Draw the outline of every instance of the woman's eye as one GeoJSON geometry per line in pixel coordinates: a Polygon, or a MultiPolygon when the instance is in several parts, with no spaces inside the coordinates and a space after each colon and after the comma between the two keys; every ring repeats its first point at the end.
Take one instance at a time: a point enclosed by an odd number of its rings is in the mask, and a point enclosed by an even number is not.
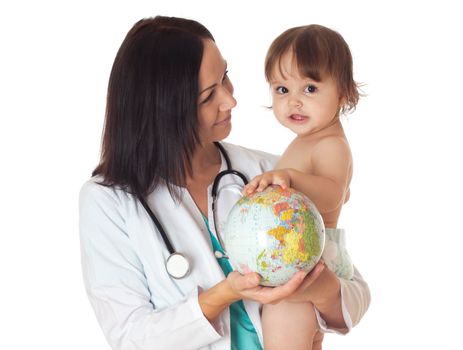
{"type": "Polygon", "coordinates": [[[212,90],[210,94],[200,103],[203,104],[204,104],[211,100],[214,94],[214,91],[216,90],[212,90]]]}
{"type": "MultiPolygon", "coordinates": [[[[202,104],[204,104],[208,102],[214,97],[215,89],[212,89],[210,93],[201,103],[202,104]]],[[[229,79],[228,75],[228,71],[229,70],[225,71],[222,79],[222,83],[229,79]]]]}
{"type": "Polygon", "coordinates": [[[289,91],[286,87],[282,86],[280,86],[276,88],[276,92],[281,94],[285,94],[289,92],[289,91]]]}
{"type": "Polygon", "coordinates": [[[317,91],[317,87],[313,85],[308,85],[304,90],[305,93],[313,93],[317,91]]]}

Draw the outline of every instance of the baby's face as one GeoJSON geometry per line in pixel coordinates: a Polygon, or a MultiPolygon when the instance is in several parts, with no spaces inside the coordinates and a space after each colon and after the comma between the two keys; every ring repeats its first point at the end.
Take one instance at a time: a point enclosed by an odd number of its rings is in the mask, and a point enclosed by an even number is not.
{"type": "Polygon", "coordinates": [[[340,107],[343,102],[339,94],[336,82],[330,76],[326,76],[319,82],[300,75],[296,63],[292,57],[292,53],[287,53],[281,57],[281,71],[279,66],[274,67],[270,84],[272,96],[272,108],[277,119],[280,123],[300,136],[310,135],[319,131],[331,125],[334,119],[337,118],[340,107]]]}

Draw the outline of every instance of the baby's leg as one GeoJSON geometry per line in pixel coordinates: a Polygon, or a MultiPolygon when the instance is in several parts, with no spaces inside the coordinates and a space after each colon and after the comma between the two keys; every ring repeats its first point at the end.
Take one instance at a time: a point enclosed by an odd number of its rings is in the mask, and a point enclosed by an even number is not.
{"type": "MultiPolygon", "coordinates": [[[[312,350],[312,345],[318,329],[318,324],[315,313],[314,308],[312,303],[292,303],[283,301],[275,305],[263,305],[262,321],[264,344],[264,350],[279,350],[283,349],[300,350],[312,350]]],[[[319,343],[321,350],[321,339],[319,343]]]]}
{"type": "Polygon", "coordinates": [[[322,350],[322,342],[324,337],[324,333],[320,332],[322,331],[317,331],[314,337],[312,350],[322,350]]]}

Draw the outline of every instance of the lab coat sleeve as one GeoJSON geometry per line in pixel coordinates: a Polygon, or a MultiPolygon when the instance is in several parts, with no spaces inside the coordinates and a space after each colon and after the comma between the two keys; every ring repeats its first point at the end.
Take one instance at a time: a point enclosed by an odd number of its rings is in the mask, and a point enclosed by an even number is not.
{"type": "Polygon", "coordinates": [[[111,347],[118,350],[197,349],[216,341],[222,337],[204,316],[198,302],[198,290],[193,290],[179,303],[163,309],[156,309],[150,300],[150,294],[142,264],[131,244],[130,238],[125,229],[125,222],[123,206],[120,199],[121,194],[111,188],[89,182],[83,186],[80,195],[80,232],[83,274],[87,293],[100,325],[111,347]]]}
{"type": "Polygon", "coordinates": [[[344,329],[330,328],[323,319],[317,309],[315,309],[320,328],[324,332],[332,332],[340,334],[347,334],[354,326],[358,324],[367,310],[370,304],[370,293],[368,285],[354,265],[354,275],[352,280],[348,280],[340,279],[341,289],[341,304],[343,316],[347,327],[344,329]]]}

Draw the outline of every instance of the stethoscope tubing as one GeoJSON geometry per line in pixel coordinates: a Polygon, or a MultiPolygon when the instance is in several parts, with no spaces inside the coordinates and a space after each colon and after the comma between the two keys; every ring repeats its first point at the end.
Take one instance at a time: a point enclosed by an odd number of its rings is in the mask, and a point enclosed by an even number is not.
{"type": "MultiPolygon", "coordinates": [[[[169,275],[174,278],[177,279],[185,277],[189,273],[190,269],[188,260],[182,253],[176,252],[166,233],[166,232],[154,213],[149,207],[146,201],[143,197],[137,197],[149,215],[161,236],[170,254],[166,261],[166,268],[169,275]],[[185,260],[179,265],[186,265],[179,271],[170,271],[168,263],[174,255],[177,259],[180,258],[185,260]]],[[[248,184],[248,180],[245,175],[238,171],[232,169],[232,168],[230,159],[224,147],[218,142],[213,143],[216,145],[226,161],[227,166],[227,170],[221,171],[214,179],[211,193],[212,197],[212,208],[215,231],[223,250],[224,248],[223,243],[217,228],[215,213],[218,188],[221,180],[224,176],[229,174],[237,176],[243,181],[244,185],[248,184]]],[[[221,252],[222,256],[217,258],[227,258],[229,257],[221,252]]]]}
{"type": "Polygon", "coordinates": [[[168,250],[171,255],[175,253],[175,251],[163,227],[153,212],[149,207],[144,198],[140,197],[139,199],[141,203],[145,209],[148,213],[162,237],[163,240],[168,250]]]}

